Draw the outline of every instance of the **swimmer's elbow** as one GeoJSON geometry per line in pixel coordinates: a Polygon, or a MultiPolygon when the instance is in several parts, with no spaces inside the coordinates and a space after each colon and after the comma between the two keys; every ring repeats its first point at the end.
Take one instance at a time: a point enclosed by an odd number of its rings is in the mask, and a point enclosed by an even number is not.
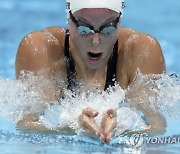
{"type": "Polygon", "coordinates": [[[39,122],[25,121],[22,120],[18,122],[16,126],[17,129],[21,131],[31,131],[34,130],[32,131],[45,132],[50,130],[40,124],[39,122]]]}
{"type": "Polygon", "coordinates": [[[51,132],[55,132],[59,134],[60,135],[74,135],[76,134],[75,130],[70,127],[67,124],[67,126],[52,128],[48,127],[45,125],[44,125],[40,122],[38,116],[39,118],[38,114],[29,114],[27,115],[21,120],[17,122],[16,128],[21,131],[31,131],[42,132],[46,132],[50,133],[51,132]]]}
{"type": "Polygon", "coordinates": [[[150,126],[150,128],[146,131],[145,131],[148,135],[149,136],[154,136],[161,135],[165,134],[166,130],[166,126],[157,126],[159,127],[155,126],[150,126]]]}
{"type": "Polygon", "coordinates": [[[153,122],[152,120],[149,126],[149,129],[147,131],[148,135],[151,136],[161,135],[165,134],[167,126],[167,124],[165,118],[161,115],[159,113],[158,118],[157,116],[153,122]]]}
{"type": "Polygon", "coordinates": [[[16,126],[17,128],[18,129],[22,131],[32,130],[41,131],[47,131],[48,129],[40,124],[38,121],[37,116],[38,118],[37,114],[30,114],[26,116],[22,119],[23,120],[18,121],[16,126]]]}

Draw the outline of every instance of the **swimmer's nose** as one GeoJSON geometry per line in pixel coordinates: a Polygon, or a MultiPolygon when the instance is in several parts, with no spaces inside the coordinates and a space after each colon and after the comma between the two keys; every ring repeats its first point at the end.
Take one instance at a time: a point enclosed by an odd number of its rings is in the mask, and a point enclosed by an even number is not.
{"type": "Polygon", "coordinates": [[[100,34],[98,33],[94,33],[92,37],[92,45],[95,47],[99,46],[100,42],[100,34]]]}

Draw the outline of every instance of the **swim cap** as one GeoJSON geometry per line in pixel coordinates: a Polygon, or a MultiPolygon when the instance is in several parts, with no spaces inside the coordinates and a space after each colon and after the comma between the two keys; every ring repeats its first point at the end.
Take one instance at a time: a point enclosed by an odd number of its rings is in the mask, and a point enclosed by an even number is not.
{"type": "Polygon", "coordinates": [[[124,0],[66,0],[66,9],[67,17],[69,17],[69,12],[71,9],[72,13],[73,13],[81,9],[86,8],[107,8],[117,12],[120,13],[120,12],[123,13],[124,4],[124,0]]]}

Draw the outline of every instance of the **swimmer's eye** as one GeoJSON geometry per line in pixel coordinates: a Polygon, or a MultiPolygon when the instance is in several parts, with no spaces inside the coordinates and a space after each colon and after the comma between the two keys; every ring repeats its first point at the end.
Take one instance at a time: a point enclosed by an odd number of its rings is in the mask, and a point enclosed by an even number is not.
{"type": "Polygon", "coordinates": [[[106,26],[108,27],[104,27],[101,31],[102,34],[106,34],[109,35],[115,32],[116,31],[116,27],[112,26],[106,26]]]}
{"type": "Polygon", "coordinates": [[[77,29],[77,32],[78,30],[79,34],[84,35],[92,33],[92,31],[89,27],[85,26],[79,26],[77,29]]]}

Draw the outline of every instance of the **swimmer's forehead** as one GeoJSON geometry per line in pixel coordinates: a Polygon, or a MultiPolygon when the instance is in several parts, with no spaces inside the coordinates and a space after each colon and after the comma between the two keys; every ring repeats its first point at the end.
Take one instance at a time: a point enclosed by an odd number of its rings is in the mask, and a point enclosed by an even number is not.
{"type": "Polygon", "coordinates": [[[117,17],[119,13],[118,13],[115,11],[105,8],[86,8],[79,10],[72,14],[75,15],[77,17],[84,18],[84,19],[92,17],[93,18],[108,17],[106,18],[113,17],[117,17]]]}

